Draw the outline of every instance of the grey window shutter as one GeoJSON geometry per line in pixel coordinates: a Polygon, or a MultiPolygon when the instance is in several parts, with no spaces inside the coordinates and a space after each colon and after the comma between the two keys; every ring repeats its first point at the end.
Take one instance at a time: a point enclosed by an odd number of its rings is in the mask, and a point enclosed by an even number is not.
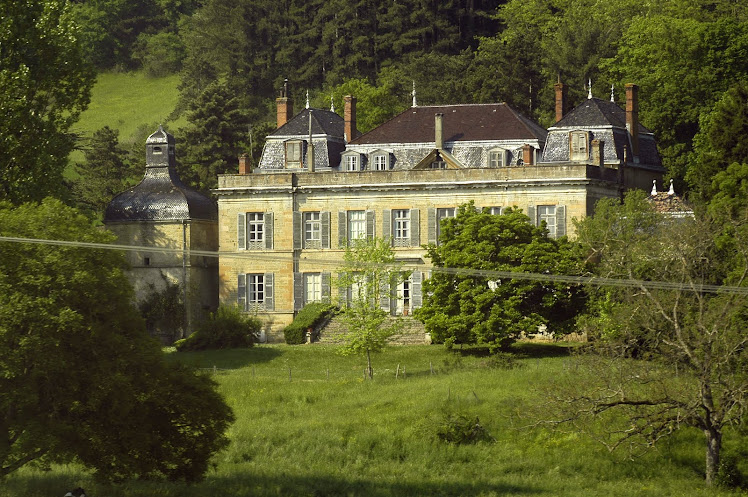
{"type": "Polygon", "coordinates": [[[382,216],[382,236],[391,240],[393,239],[392,224],[392,213],[390,209],[384,209],[382,216]]]}
{"type": "Polygon", "coordinates": [[[273,214],[272,212],[264,213],[264,225],[265,249],[273,249],[274,220],[273,214]]]}
{"type": "Polygon", "coordinates": [[[246,213],[238,213],[237,220],[237,246],[238,250],[246,250],[246,213]]]}
{"type": "Polygon", "coordinates": [[[331,273],[327,272],[323,272],[321,275],[321,297],[323,302],[331,302],[331,273]]]}
{"type": "Polygon", "coordinates": [[[293,212],[293,250],[302,249],[302,216],[301,212],[293,212]]]}
{"type": "Polygon", "coordinates": [[[432,244],[437,244],[437,223],[436,208],[428,208],[427,213],[428,234],[427,235],[427,243],[432,244]]]}
{"type": "Polygon", "coordinates": [[[265,310],[270,311],[274,310],[274,273],[264,273],[264,283],[265,297],[264,304],[265,310]]]}
{"type": "Polygon", "coordinates": [[[367,239],[373,239],[375,236],[375,214],[373,210],[367,210],[366,213],[366,227],[367,239]]]}
{"type": "Polygon", "coordinates": [[[246,283],[246,274],[238,274],[237,293],[237,304],[241,310],[246,310],[246,290],[247,292],[246,283]]]}
{"type": "Polygon", "coordinates": [[[416,247],[420,246],[420,240],[419,217],[419,209],[410,209],[411,233],[411,246],[416,247]]]}
{"type": "Polygon", "coordinates": [[[343,276],[342,274],[339,274],[337,278],[338,294],[338,305],[341,307],[346,307],[348,299],[348,288],[342,284],[343,276]]]}
{"type": "Polygon", "coordinates": [[[533,225],[537,226],[537,222],[535,206],[528,206],[527,210],[527,214],[530,219],[530,223],[533,225]]]}
{"type": "Polygon", "coordinates": [[[347,211],[338,211],[338,244],[339,248],[345,248],[347,244],[347,211]]]}
{"type": "Polygon", "coordinates": [[[330,242],[330,211],[321,212],[321,247],[329,249],[331,247],[330,242]]]}
{"type": "Polygon", "coordinates": [[[561,237],[566,235],[566,223],[565,206],[559,205],[561,206],[556,206],[556,238],[561,237]]]}
{"type": "Polygon", "coordinates": [[[303,306],[304,302],[303,273],[295,272],[293,275],[293,283],[294,305],[294,310],[296,311],[300,310],[303,306]]]}
{"type": "Polygon", "coordinates": [[[380,307],[385,311],[389,313],[391,308],[391,304],[390,285],[388,282],[383,282],[381,286],[380,307]]]}
{"type": "Polygon", "coordinates": [[[422,282],[423,276],[421,271],[413,271],[411,276],[412,286],[413,284],[412,293],[412,306],[414,309],[422,306],[422,282]]]}

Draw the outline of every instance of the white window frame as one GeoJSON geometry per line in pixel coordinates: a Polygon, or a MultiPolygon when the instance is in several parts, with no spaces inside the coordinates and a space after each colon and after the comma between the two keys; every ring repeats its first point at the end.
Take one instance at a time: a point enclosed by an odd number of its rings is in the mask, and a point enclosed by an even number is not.
{"type": "Polygon", "coordinates": [[[436,208],[436,224],[437,238],[436,236],[437,243],[440,238],[441,232],[441,221],[446,218],[452,217],[452,218],[456,216],[456,208],[452,207],[447,208],[436,208]]]}
{"type": "Polygon", "coordinates": [[[264,248],[265,238],[265,213],[261,212],[246,212],[246,249],[260,249],[264,248]]]}
{"type": "Polygon", "coordinates": [[[493,168],[505,167],[507,164],[507,150],[499,148],[495,148],[488,151],[488,167],[493,168]]]}
{"type": "Polygon", "coordinates": [[[347,230],[347,240],[364,239],[367,237],[367,215],[365,210],[355,210],[347,212],[347,219],[348,223],[347,230]]]}
{"type": "Polygon", "coordinates": [[[501,215],[503,210],[503,208],[499,206],[494,206],[489,208],[489,213],[492,215],[501,215]]]}
{"type": "Polygon", "coordinates": [[[536,207],[537,223],[539,227],[544,220],[546,223],[546,227],[551,238],[556,238],[557,230],[556,205],[537,205],[536,207]]]}
{"type": "Polygon", "coordinates": [[[589,159],[589,137],[587,131],[572,131],[569,135],[569,156],[571,161],[585,161],[589,159]]]}
{"type": "Polygon", "coordinates": [[[372,159],[373,165],[373,169],[377,171],[385,171],[389,169],[389,159],[388,154],[381,153],[373,155],[372,159]]]}
{"type": "Polygon", "coordinates": [[[321,273],[304,273],[303,277],[304,287],[304,304],[307,304],[311,302],[322,302],[322,277],[321,273]]]}
{"type": "Polygon", "coordinates": [[[413,284],[410,275],[409,277],[398,282],[396,289],[395,300],[395,311],[397,315],[409,313],[412,309],[413,297],[413,284]]]}
{"type": "Polygon", "coordinates": [[[301,141],[295,140],[285,142],[285,167],[291,169],[298,168],[302,168],[303,142],[301,141]],[[295,157],[296,153],[298,153],[298,157],[295,157]]]}
{"type": "Polygon", "coordinates": [[[322,225],[321,212],[317,211],[312,212],[303,212],[303,234],[304,248],[322,248],[322,225]]]}
{"type": "Polygon", "coordinates": [[[345,170],[350,172],[351,171],[357,171],[361,170],[360,167],[360,156],[353,154],[344,156],[345,160],[345,170]]]}
{"type": "Polygon", "coordinates": [[[392,211],[393,227],[393,241],[395,246],[410,246],[411,242],[411,222],[410,209],[395,209],[392,211]]]}
{"type": "Polygon", "coordinates": [[[265,274],[246,274],[247,295],[246,304],[248,309],[259,308],[264,308],[265,304],[265,274]]]}

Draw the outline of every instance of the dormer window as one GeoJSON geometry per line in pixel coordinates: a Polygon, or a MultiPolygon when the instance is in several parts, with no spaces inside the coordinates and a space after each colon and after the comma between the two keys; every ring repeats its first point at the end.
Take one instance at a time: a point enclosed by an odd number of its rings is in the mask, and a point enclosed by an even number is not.
{"type": "Polygon", "coordinates": [[[377,154],[373,156],[373,160],[374,170],[380,171],[384,171],[388,170],[388,154],[377,154]]]}
{"type": "Polygon", "coordinates": [[[301,168],[302,146],[302,141],[290,141],[285,143],[285,162],[286,168],[301,168]]]}
{"type": "Polygon", "coordinates": [[[584,161],[588,160],[589,156],[588,137],[588,133],[583,131],[575,131],[570,133],[570,160],[575,161],[584,161]]]}
{"type": "Polygon", "coordinates": [[[489,151],[488,156],[488,167],[492,168],[496,168],[503,167],[507,165],[507,150],[499,148],[496,148],[489,151]]]}
{"type": "Polygon", "coordinates": [[[360,159],[358,155],[349,155],[345,157],[345,171],[360,171],[360,159]]]}
{"type": "Polygon", "coordinates": [[[447,165],[445,161],[440,159],[438,159],[431,163],[430,168],[433,169],[447,169],[447,165]]]}

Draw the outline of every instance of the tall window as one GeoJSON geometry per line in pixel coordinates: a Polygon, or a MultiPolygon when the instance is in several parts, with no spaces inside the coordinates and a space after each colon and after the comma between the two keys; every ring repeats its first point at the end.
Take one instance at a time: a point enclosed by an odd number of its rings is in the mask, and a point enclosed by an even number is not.
{"type": "Polygon", "coordinates": [[[346,171],[356,171],[360,170],[359,163],[359,156],[355,155],[346,155],[345,158],[346,171]]]}
{"type": "Polygon", "coordinates": [[[582,131],[580,132],[572,132],[570,135],[570,160],[579,160],[583,161],[589,158],[587,139],[587,133],[582,131]]]}
{"type": "Polygon", "coordinates": [[[348,232],[347,234],[348,240],[362,239],[366,237],[366,231],[367,227],[366,220],[366,211],[360,210],[362,211],[348,211],[348,232]]]}
{"type": "Polygon", "coordinates": [[[456,208],[438,208],[436,212],[437,234],[437,242],[440,237],[441,233],[441,221],[446,218],[455,217],[456,213],[456,208]]]}
{"type": "Polygon", "coordinates": [[[409,278],[398,283],[396,291],[396,310],[397,314],[406,314],[411,311],[412,293],[412,282],[409,278]]]}
{"type": "Polygon", "coordinates": [[[550,237],[555,238],[557,234],[556,211],[556,206],[548,205],[538,205],[537,208],[538,223],[545,221],[550,237]]]}
{"type": "Polygon", "coordinates": [[[304,237],[304,248],[321,248],[321,212],[305,212],[303,215],[304,237]]]}
{"type": "Polygon", "coordinates": [[[259,307],[265,304],[265,283],[263,274],[247,274],[247,305],[250,307],[259,307]]]}
{"type": "Polygon", "coordinates": [[[394,229],[394,246],[410,246],[410,209],[399,209],[393,211],[394,229]]]}
{"type": "Polygon", "coordinates": [[[262,248],[264,241],[264,234],[265,222],[263,213],[246,213],[247,233],[247,248],[262,248]]]}
{"type": "Polygon", "coordinates": [[[302,141],[292,141],[290,142],[286,142],[286,168],[301,168],[302,146],[302,141]]]}
{"type": "Polygon", "coordinates": [[[320,273],[306,273],[304,276],[304,299],[305,303],[314,302],[320,302],[322,299],[322,279],[320,273]]]}
{"type": "Polygon", "coordinates": [[[273,310],[273,273],[253,274],[238,274],[237,298],[237,302],[240,307],[245,310],[273,310]]]}
{"type": "Polygon", "coordinates": [[[490,214],[495,215],[501,215],[502,213],[502,207],[490,207],[489,210],[490,214]]]}
{"type": "Polygon", "coordinates": [[[378,171],[383,171],[387,170],[387,155],[381,154],[379,154],[374,156],[374,169],[378,171]]]}

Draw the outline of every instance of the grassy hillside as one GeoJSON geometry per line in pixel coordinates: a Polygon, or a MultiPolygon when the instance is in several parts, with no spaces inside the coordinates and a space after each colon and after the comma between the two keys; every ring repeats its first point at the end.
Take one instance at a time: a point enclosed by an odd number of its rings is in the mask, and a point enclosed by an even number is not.
{"type": "MultiPolygon", "coordinates": [[[[85,138],[90,138],[95,131],[105,126],[119,130],[122,144],[132,144],[139,128],[146,127],[152,131],[161,123],[172,132],[186,123],[183,118],[176,122],[168,122],[167,118],[176,107],[178,96],[177,86],[179,82],[178,76],[174,75],[161,78],[149,78],[142,72],[131,72],[127,73],[100,73],[93,89],[90,105],[72,130],[85,138]]],[[[84,156],[80,150],[71,154],[71,161],[82,161],[84,156]]]]}
{"type": "Polygon", "coordinates": [[[91,496],[123,497],[140,496],[202,497],[207,496],[486,496],[688,496],[739,495],[725,491],[706,491],[703,481],[703,437],[698,431],[684,431],[640,459],[629,461],[625,453],[613,454],[585,438],[528,427],[520,405],[541,393],[557,375],[573,374],[567,351],[563,346],[520,346],[521,358],[513,369],[499,367],[486,357],[448,352],[437,346],[394,347],[374,357],[375,381],[363,381],[364,359],[339,356],[326,346],[262,346],[254,349],[171,355],[211,371],[238,418],[230,430],[231,446],[215,458],[215,468],[203,483],[190,486],[172,483],[126,482],[117,486],[100,483],[75,465],[57,466],[50,472],[27,468],[8,479],[0,490],[0,497],[48,497],[81,484],[91,496]],[[497,441],[472,445],[451,445],[437,439],[436,433],[450,413],[478,420],[497,441]]]}

